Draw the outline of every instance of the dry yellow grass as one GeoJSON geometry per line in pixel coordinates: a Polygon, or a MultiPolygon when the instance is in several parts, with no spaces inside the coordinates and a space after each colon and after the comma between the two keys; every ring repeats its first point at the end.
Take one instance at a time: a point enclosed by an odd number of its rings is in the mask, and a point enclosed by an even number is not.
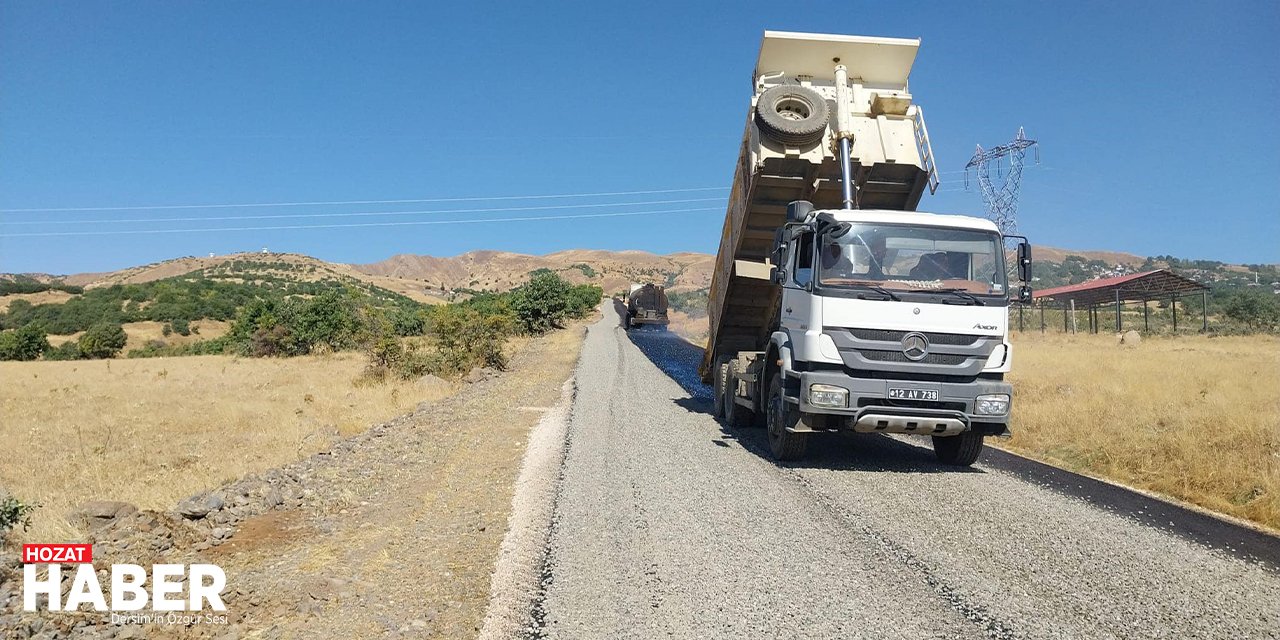
{"type": "Polygon", "coordinates": [[[1014,438],[1004,446],[1064,467],[1110,478],[1125,484],[1165,494],[1214,510],[1280,529],[1280,337],[1210,337],[1146,338],[1136,347],[1118,346],[1116,336],[1102,336],[1025,333],[1014,336],[1015,365],[1010,377],[1015,387],[1014,438]]]}
{"type": "Polygon", "coordinates": [[[372,424],[412,410],[419,403],[447,396],[448,389],[422,389],[412,382],[391,382],[381,385],[353,385],[364,364],[356,353],[286,359],[240,359],[224,356],[95,361],[0,363],[0,439],[7,453],[0,468],[0,486],[23,499],[44,505],[33,516],[33,527],[22,539],[49,542],[70,540],[80,535],[65,519],[74,507],[92,499],[124,500],[145,508],[170,508],[179,499],[250,472],[266,469],[317,451],[334,438],[360,432],[372,424]]]}
{"type": "MultiPolygon", "coordinates": [[[[127,323],[122,325],[127,337],[127,343],[119,355],[126,356],[129,350],[143,348],[148,341],[159,340],[169,345],[181,345],[203,340],[214,339],[227,333],[231,326],[229,322],[212,320],[191,321],[192,334],[185,336],[174,333],[164,337],[163,328],[166,323],[150,321],[127,323]]],[[[78,332],[73,334],[63,335],[49,335],[48,340],[52,346],[58,346],[66,342],[77,340],[84,332],[78,332]]]]}
{"type": "Polygon", "coordinates": [[[5,312],[14,301],[23,300],[33,305],[37,305],[51,303],[62,303],[76,296],[67,292],[56,290],[46,291],[28,294],[12,294],[0,296],[0,312],[5,312]]]}

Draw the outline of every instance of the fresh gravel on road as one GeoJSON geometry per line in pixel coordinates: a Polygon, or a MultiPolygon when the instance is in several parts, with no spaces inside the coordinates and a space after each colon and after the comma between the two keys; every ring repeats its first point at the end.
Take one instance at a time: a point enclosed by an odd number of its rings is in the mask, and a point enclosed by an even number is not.
{"type": "Polygon", "coordinates": [[[762,430],[730,431],[711,418],[708,390],[695,377],[701,350],[666,333],[623,331],[615,311],[606,305],[604,318],[590,329],[576,373],[578,386],[547,546],[542,588],[532,605],[530,636],[558,638],[739,637],[852,638],[1280,638],[1280,577],[1276,571],[1148,526],[995,468],[954,469],[936,464],[926,442],[877,436],[822,436],[804,462],[780,465],[769,460],[762,430]]]}

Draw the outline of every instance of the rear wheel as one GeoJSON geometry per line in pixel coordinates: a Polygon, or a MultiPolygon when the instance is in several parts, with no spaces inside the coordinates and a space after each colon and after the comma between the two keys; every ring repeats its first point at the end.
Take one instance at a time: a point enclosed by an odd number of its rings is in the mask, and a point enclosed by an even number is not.
{"type": "Polygon", "coordinates": [[[787,431],[788,428],[796,427],[800,420],[799,408],[786,402],[783,396],[781,373],[775,373],[770,381],[766,407],[768,440],[771,452],[776,459],[781,461],[798,460],[805,455],[808,443],[808,434],[787,431]]]}
{"type": "Polygon", "coordinates": [[[972,429],[955,436],[943,437],[932,437],[935,454],[939,462],[949,465],[962,466],[970,466],[977,460],[983,449],[983,433],[972,429]]]}

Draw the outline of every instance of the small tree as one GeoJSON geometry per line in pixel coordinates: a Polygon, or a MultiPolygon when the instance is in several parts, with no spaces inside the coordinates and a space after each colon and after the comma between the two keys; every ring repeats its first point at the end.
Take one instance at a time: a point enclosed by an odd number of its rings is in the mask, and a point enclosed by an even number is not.
{"type": "Polygon", "coordinates": [[[126,344],[128,338],[120,324],[98,323],[90,327],[80,338],[78,342],[79,350],[84,357],[92,359],[115,357],[126,344]]]}
{"type": "Polygon", "coordinates": [[[511,297],[511,308],[523,331],[532,334],[539,334],[560,327],[570,310],[569,284],[559,276],[550,272],[543,272],[537,274],[526,284],[514,290],[511,297]]]}
{"type": "Polygon", "coordinates": [[[51,348],[45,333],[38,325],[28,324],[16,330],[0,332],[0,360],[13,360],[26,361],[35,360],[51,348]]]}
{"type": "Polygon", "coordinates": [[[1280,305],[1276,301],[1273,295],[1241,292],[1232,296],[1226,303],[1224,307],[1224,314],[1229,318],[1257,331],[1269,330],[1280,326],[1280,305]]]}

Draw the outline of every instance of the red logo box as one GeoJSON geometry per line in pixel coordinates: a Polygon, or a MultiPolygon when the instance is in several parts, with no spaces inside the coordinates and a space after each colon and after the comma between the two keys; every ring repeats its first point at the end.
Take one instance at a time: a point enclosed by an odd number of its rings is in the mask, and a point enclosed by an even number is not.
{"type": "Polygon", "coordinates": [[[21,558],[24,564],[55,564],[66,563],[79,564],[92,562],[92,544],[71,544],[23,544],[21,558]]]}

